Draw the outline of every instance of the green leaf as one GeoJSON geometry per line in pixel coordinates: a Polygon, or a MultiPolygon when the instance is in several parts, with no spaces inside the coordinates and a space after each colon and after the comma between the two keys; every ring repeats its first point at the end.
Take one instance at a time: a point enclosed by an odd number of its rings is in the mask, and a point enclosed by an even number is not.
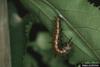
{"type": "Polygon", "coordinates": [[[99,62],[100,60],[100,44],[99,46],[100,42],[100,35],[99,37],[100,31],[99,32],[100,26],[99,28],[100,24],[100,18],[99,20],[100,16],[100,11],[96,8],[89,4],[87,0],[21,0],[21,1],[25,6],[26,7],[34,14],[35,13],[39,16],[39,20],[41,20],[44,24],[50,31],[52,33],[54,27],[55,21],[54,21],[56,16],[57,17],[58,15],[62,17],[63,18],[62,23],[62,27],[63,31],[62,29],[63,35],[64,35],[69,38],[73,37],[72,38],[73,45],[72,52],[70,54],[70,55],[69,59],[70,63],[74,64],[90,61],[95,61],[99,62]]]}

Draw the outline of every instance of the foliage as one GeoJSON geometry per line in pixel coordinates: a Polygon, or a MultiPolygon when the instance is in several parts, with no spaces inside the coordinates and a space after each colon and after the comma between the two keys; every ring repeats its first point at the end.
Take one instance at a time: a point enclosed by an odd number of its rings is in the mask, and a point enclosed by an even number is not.
{"type": "Polygon", "coordinates": [[[70,53],[69,61],[74,64],[77,63],[89,61],[100,61],[100,55],[99,48],[100,50],[99,46],[100,42],[99,39],[100,41],[99,33],[100,35],[99,28],[100,22],[99,24],[100,18],[99,20],[100,15],[99,15],[100,13],[98,9],[89,4],[87,0],[21,0],[22,3],[32,11],[36,12],[36,13],[47,27],[50,31],[52,31],[54,23],[55,23],[54,21],[56,16],[60,15],[62,16],[64,21],[62,21],[63,29],[62,27],[63,31],[62,31],[66,36],[66,37],[70,38],[70,37],[74,38],[72,40],[73,44],[74,42],[73,46],[73,50],[71,54],[70,53]]]}

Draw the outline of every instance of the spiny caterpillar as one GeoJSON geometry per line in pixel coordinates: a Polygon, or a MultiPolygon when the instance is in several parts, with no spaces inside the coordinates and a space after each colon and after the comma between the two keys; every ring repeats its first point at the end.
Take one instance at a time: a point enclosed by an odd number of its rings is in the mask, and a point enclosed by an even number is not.
{"type": "Polygon", "coordinates": [[[60,39],[61,41],[60,37],[61,33],[61,21],[60,23],[61,17],[58,16],[56,19],[56,23],[55,26],[56,24],[54,31],[54,35],[53,39],[54,43],[53,41],[53,47],[55,51],[59,54],[68,54],[70,49],[71,49],[70,42],[71,41],[72,37],[69,41],[69,42],[67,42],[65,47],[61,48],[59,48],[60,43],[61,45],[60,39]]]}

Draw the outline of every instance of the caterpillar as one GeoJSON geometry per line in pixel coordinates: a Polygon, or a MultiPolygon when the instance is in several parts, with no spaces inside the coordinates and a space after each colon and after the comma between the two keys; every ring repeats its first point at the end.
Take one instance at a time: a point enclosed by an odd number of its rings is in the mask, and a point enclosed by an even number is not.
{"type": "Polygon", "coordinates": [[[53,42],[54,40],[53,44],[54,50],[59,54],[68,54],[70,49],[71,49],[70,42],[72,38],[67,42],[65,47],[61,48],[58,46],[62,43],[60,43],[61,38],[60,40],[61,28],[61,17],[57,16],[59,17],[56,17],[56,22],[54,32],[54,36],[53,40],[54,38],[53,42]]]}

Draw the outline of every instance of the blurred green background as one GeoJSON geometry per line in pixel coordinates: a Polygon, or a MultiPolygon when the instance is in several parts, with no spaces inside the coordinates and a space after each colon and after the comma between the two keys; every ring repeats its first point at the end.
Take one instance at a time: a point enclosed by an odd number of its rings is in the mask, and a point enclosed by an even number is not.
{"type": "Polygon", "coordinates": [[[12,66],[15,67],[23,67],[24,64],[27,67],[26,63],[32,64],[31,63],[37,67],[38,63],[38,61],[32,61],[38,59],[30,59],[32,58],[31,56],[27,54],[27,47],[31,47],[30,46],[38,53],[44,57],[46,58],[42,59],[44,63],[46,63],[51,67],[66,67],[66,66],[70,67],[71,64],[72,66],[81,63],[87,63],[85,62],[92,63],[99,63],[100,61],[100,40],[100,34],[99,30],[100,24],[100,10],[96,7],[95,7],[86,0],[61,0],[20,0],[21,1],[14,0],[8,0],[9,16],[9,23],[11,40],[11,44],[12,62],[12,66]],[[62,16],[63,20],[62,21],[62,41],[68,41],[68,39],[72,37],[72,43],[73,41],[72,47],[73,47],[71,51],[68,55],[62,56],[57,56],[55,59],[55,52],[54,54],[51,47],[52,43],[52,35],[54,27],[55,21],[54,21],[56,16],[58,16],[58,15],[62,16]],[[48,31],[38,31],[36,39],[30,42],[29,38],[28,40],[30,33],[29,35],[32,26],[31,25],[35,23],[37,23],[44,26],[48,31]],[[64,39],[63,36],[64,34],[67,38],[64,39]],[[48,61],[48,59],[53,59],[50,61],[48,61]],[[26,57],[27,59],[24,58],[26,57]],[[25,60],[27,61],[22,61],[25,60]],[[46,44],[48,45],[45,45],[46,44]]]}

